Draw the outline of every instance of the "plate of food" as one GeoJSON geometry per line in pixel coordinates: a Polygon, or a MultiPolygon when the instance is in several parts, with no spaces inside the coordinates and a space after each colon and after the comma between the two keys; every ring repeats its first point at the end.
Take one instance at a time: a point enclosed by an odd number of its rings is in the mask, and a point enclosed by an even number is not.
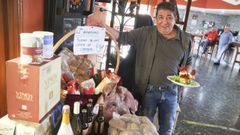
{"type": "Polygon", "coordinates": [[[167,76],[167,79],[176,84],[184,87],[199,87],[200,85],[199,83],[194,80],[195,79],[195,75],[196,71],[194,70],[193,70],[189,73],[188,74],[185,68],[179,68],[179,75],[177,75],[167,76]]]}

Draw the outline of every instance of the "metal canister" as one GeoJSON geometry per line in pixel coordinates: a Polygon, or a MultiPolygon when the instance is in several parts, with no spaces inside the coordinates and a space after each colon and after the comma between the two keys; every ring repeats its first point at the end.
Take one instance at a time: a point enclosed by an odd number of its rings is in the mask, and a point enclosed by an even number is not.
{"type": "Polygon", "coordinates": [[[42,55],[42,47],[43,43],[42,36],[37,36],[31,33],[21,33],[20,36],[20,43],[21,49],[20,60],[21,64],[41,64],[43,62],[42,55]]]}
{"type": "Polygon", "coordinates": [[[43,36],[43,48],[42,57],[44,58],[48,58],[46,59],[51,58],[53,57],[53,38],[54,34],[52,32],[46,31],[37,31],[33,32],[33,34],[43,36]]]}

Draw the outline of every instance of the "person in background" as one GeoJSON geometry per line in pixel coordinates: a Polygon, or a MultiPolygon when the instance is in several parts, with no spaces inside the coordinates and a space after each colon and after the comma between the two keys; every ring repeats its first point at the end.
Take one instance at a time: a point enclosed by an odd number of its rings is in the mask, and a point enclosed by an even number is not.
{"type": "Polygon", "coordinates": [[[214,46],[216,44],[218,37],[218,35],[217,30],[215,26],[214,25],[211,29],[211,31],[210,31],[205,34],[204,35],[206,39],[207,40],[204,40],[201,44],[201,45],[203,48],[203,52],[202,53],[206,55],[207,55],[209,46],[214,46]]]}
{"type": "MultiPolygon", "coordinates": [[[[224,52],[226,52],[227,48],[228,50],[229,45],[233,40],[233,38],[234,40],[233,35],[230,31],[230,27],[226,26],[224,28],[224,32],[220,35],[219,42],[219,44],[216,58],[214,62],[215,65],[219,65],[220,63],[221,58],[224,52]]],[[[229,57],[230,57],[228,54],[227,62],[229,62],[229,57]]]]}
{"type": "Polygon", "coordinates": [[[186,67],[189,72],[191,69],[192,57],[190,54],[191,48],[192,46],[191,35],[181,30],[176,24],[176,9],[174,5],[169,2],[163,2],[157,5],[156,20],[156,25],[154,26],[143,27],[127,32],[122,32],[121,34],[116,30],[104,24],[104,26],[108,32],[112,34],[122,45],[133,45],[136,49],[135,77],[136,90],[138,90],[143,100],[143,111],[146,116],[153,122],[154,117],[158,109],[158,117],[159,129],[158,131],[160,135],[172,135],[172,133],[176,116],[176,112],[178,104],[178,87],[167,79],[167,76],[172,75],[177,75],[179,67],[186,67]]]}

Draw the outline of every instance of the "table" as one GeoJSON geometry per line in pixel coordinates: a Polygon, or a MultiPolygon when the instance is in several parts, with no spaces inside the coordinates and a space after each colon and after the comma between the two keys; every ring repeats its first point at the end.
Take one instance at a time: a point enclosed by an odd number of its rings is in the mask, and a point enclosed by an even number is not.
{"type": "Polygon", "coordinates": [[[51,111],[41,123],[28,122],[28,121],[21,120],[15,119],[10,119],[7,114],[4,117],[0,118],[0,134],[9,135],[50,135],[56,135],[59,127],[61,123],[61,113],[62,107],[64,103],[63,102],[59,102],[51,111]],[[15,132],[15,134],[14,134],[11,132],[15,132]]]}
{"type": "Polygon", "coordinates": [[[197,53],[197,57],[199,52],[200,47],[200,43],[202,39],[203,35],[204,34],[191,34],[192,36],[193,41],[192,54],[195,48],[195,44],[198,43],[197,53]],[[199,38],[199,41],[197,42],[196,43],[196,38],[199,38]]]}
{"type": "Polygon", "coordinates": [[[240,60],[237,59],[237,57],[240,53],[240,48],[239,50],[240,46],[240,41],[238,41],[230,43],[232,44],[235,49],[236,47],[236,50],[233,63],[232,69],[232,71],[235,65],[235,63],[239,63],[240,65],[240,60]]]}

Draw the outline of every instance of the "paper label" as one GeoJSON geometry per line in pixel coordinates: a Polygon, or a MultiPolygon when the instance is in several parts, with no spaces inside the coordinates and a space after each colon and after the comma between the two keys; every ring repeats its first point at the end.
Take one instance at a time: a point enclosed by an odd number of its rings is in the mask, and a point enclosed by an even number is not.
{"type": "Polygon", "coordinates": [[[47,112],[53,108],[60,99],[60,91],[61,69],[61,58],[58,58],[40,67],[39,78],[39,117],[42,118],[47,112]]]}
{"type": "Polygon", "coordinates": [[[92,112],[96,115],[98,114],[99,110],[99,104],[96,104],[94,107],[92,112]]]}
{"type": "Polygon", "coordinates": [[[78,55],[93,54],[99,54],[103,52],[104,50],[105,31],[105,28],[96,27],[90,26],[78,26],[75,33],[74,38],[74,44],[73,49],[74,55],[78,55]]]}

